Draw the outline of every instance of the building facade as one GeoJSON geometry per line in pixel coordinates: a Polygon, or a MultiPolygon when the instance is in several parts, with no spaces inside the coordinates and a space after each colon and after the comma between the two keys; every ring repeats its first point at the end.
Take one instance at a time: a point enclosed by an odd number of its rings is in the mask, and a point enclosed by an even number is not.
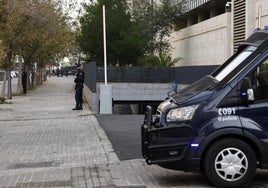
{"type": "MultiPolygon", "coordinates": [[[[268,5],[267,0],[186,0],[184,8],[185,8],[183,15],[177,18],[176,27],[176,31],[173,32],[170,38],[170,43],[172,46],[172,58],[179,57],[183,59],[177,63],[176,66],[186,66],[209,65],[217,65],[221,64],[234,53],[238,45],[242,42],[258,27],[262,28],[268,25],[268,5]]],[[[173,0],[172,3],[176,4],[182,0],[173,0]]]]}

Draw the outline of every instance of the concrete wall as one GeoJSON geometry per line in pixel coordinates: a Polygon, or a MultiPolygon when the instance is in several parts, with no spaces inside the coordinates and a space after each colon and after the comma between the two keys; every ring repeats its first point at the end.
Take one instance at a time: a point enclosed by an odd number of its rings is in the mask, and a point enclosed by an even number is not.
{"type": "Polygon", "coordinates": [[[85,84],[83,91],[83,96],[85,100],[88,104],[91,110],[96,113],[99,112],[99,95],[98,97],[97,93],[93,93],[85,84]]]}
{"type": "MultiPolygon", "coordinates": [[[[133,103],[137,102],[148,101],[162,101],[167,97],[167,93],[174,88],[172,83],[109,83],[107,84],[112,85],[112,97],[115,102],[125,102],[129,101],[133,103]]],[[[92,111],[98,113],[99,111],[100,85],[103,85],[103,83],[97,83],[97,93],[92,93],[90,89],[88,87],[84,87],[84,96],[90,107],[92,111]]],[[[187,85],[179,85],[178,89],[182,89],[187,85]]]]}
{"type": "Polygon", "coordinates": [[[268,25],[268,5],[267,0],[247,0],[246,3],[246,37],[250,36],[251,35],[253,30],[258,27],[263,28],[263,27],[268,25]],[[261,19],[259,24],[259,11],[260,12],[261,19]],[[260,27],[259,25],[260,23],[260,27]]]}
{"type": "MultiPolygon", "coordinates": [[[[232,28],[233,20],[232,12],[228,12],[218,16],[188,27],[177,32],[172,33],[170,38],[170,42],[173,48],[172,54],[172,58],[180,57],[184,59],[175,65],[177,66],[196,65],[217,65],[221,64],[228,58],[233,54],[233,35],[232,28]]],[[[268,5],[267,0],[246,0],[246,38],[251,35],[254,29],[258,27],[258,20],[259,10],[261,10],[261,28],[268,25],[268,5]]]]}
{"type": "Polygon", "coordinates": [[[171,90],[172,90],[172,84],[168,83],[162,84],[164,83],[111,83],[113,90],[112,92],[113,100],[116,101],[160,101],[164,100],[167,96],[167,92],[171,90]]]}
{"type": "Polygon", "coordinates": [[[246,31],[246,38],[250,36],[254,30],[256,27],[257,29],[256,16],[255,10],[256,0],[247,0],[246,3],[246,29],[245,27],[246,31]]]}
{"type": "Polygon", "coordinates": [[[231,34],[231,13],[226,13],[188,27],[172,34],[170,40],[171,44],[173,48],[172,55],[173,58],[179,57],[184,58],[175,66],[198,65],[218,65],[223,63],[232,53],[232,44],[230,43],[232,35],[231,34]]]}
{"type": "Polygon", "coordinates": [[[257,27],[258,25],[258,12],[260,6],[261,9],[261,27],[263,28],[264,26],[268,26],[268,1],[266,0],[253,0],[256,2],[255,9],[256,25],[257,27]]]}

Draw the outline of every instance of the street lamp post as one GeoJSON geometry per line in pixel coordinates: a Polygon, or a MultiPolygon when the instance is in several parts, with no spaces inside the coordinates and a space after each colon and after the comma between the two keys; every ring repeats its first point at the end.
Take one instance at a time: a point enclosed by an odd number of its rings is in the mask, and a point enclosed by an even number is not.
{"type": "Polygon", "coordinates": [[[104,71],[105,81],[104,79],[105,84],[104,85],[100,85],[100,113],[103,114],[112,114],[112,85],[108,85],[107,82],[107,62],[106,45],[106,20],[105,11],[105,7],[103,4],[103,33],[104,51],[104,71]]]}

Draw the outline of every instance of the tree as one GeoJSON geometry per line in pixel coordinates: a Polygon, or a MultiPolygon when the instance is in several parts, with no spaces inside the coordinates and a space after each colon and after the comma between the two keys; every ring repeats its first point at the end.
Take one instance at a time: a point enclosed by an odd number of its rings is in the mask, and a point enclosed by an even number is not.
{"type": "MultiPolygon", "coordinates": [[[[32,69],[33,65],[37,64],[39,68],[45,67],[47,61],[55,58],[58,54],[66,52],[66,47],[69,47],[72,40],[70,28],[66,22],[66,16],[62,14],[57,4],[56,4],[51,0],[38,1],[40,0],[2,0],[0,3],[0,40],[1,40],[6,52],[6,56],[5,67],[10,68],[13,64],[12,58],[16,55],[18,55],[23,58],[25,64],[28,69],[32,69]]],[[[22,84],[19,81],[18,84],[22,84]]]]}
{"type": "Polygon", "coordinates": [[[122,65],[132,64],[137,62],[138,58],[144,53],[144,48],[145,40],[140,37],[140,32],[135,28],[133,26],[131,22],[131,16],[127,9],[127,5],[125,0],[100,0],[95,3],[92,0],[90,5],[85,5],[85,9],[86,13],[80,20],[81,26],[81,32],[77,39],[78,43],[82,50],[87,56],[90,61],[95,61],[99,64],[102,64],[104,51],[103,46],[103,24],[102,9],[102,5],[106,5],[106,16],[107,48],[107,52],[108,62],[113,65],[117,64],[122,65]]]}
{"type": "Polygon", "coordinates": [[[129,7],[127,6],[126,1],[120,0],[100,0],[96,2],[90,0],[90,4],[85,6],[86,14],[80,19],[81,27],[81,32],[77,39],[79,45],[90,61],[96,61],[99,65],[103,60],[103,52],[102,5],[106,6],[107,43],[108,63],[115,65],[148,65],[148,60],[157,59],[153,65],[160,66],[169,66],[175,61],[170,59],[170,45],[168,42],[168,38],[173,28],[176,16],[180,14],[182,10],[182,6],[183,2],[176,5],[171,5],[171,0],[163,0],[158,4],[152,4],[147,1],[134,1],[133,6],[129,7]]]}
{"type": "MultiPolygon", "coordinates": [[[[6,62],[6,50],[2,43],[2,41],[0,41],[0,69],[5,69],[3,68],[7,67],[6,62]]],[[[4,81],[1,94],[0,93],[0,98],[4,98],[5,94],[6,79],[4,79],[4,81]]],[[[6,78],[6,72],[4,75],[4,78],[6,78]]]]}
{"type": "MultiPolygon", "coordinates": [[[[16,37],[18,33],[17,26],[18,28],[18,21],[17,17],[16,10],[18,10],[22,7],[19,6],[21,5],[20,1],[8,0],[4,0],[0,1],[0,39],[2,48],[4,51],[4,57],[0,63],[0,68],[6,70],[4,78],[3,89],[0,97],[4,97],[5,93],[6,84],[6,80],[7,70],[12,68],[13,62],[12,64],[12,59],[14,52],[16,49],[16,41],[17,43],[16,37]]],[[[22,24],[24,23],[19,23],[22,24]]]]}
{"type": "Polygon", "coordinates": [[[146,46],[146,54],[145,58],[141,62],[144,64],[149,65],[146,61],[150,60],[155,59],[153,66],[170,66],[180,59],[176,58],[175,60],[171,60],[170,55],[170,49],[171,47],[169,43],[168,38],[173,30],[176,17],[182,13],[183,9],[184,0],[174,5],[171,4],[171,0],[161,0],[160,3],[151,4],[151,3],[145,1],[136,3],[134,3],[132,13],[134,22],[136,23],[142,32],[143,36],[148,42],[146,46]]]}

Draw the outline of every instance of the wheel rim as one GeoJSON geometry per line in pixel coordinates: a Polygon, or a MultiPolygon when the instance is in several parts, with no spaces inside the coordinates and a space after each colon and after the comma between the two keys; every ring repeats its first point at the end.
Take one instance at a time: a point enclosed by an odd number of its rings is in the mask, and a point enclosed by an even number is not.
{"type": "Polygon", "coordinates": [[[248,163],[247,156],[240,150],[236,148],[227,148],[223,150],[217,155],[217,156],[215,160],[215,169],[218,175],[223,179],[231,182],[236,181],[240,179],[246,174],[248,167],[248,163]]]}

